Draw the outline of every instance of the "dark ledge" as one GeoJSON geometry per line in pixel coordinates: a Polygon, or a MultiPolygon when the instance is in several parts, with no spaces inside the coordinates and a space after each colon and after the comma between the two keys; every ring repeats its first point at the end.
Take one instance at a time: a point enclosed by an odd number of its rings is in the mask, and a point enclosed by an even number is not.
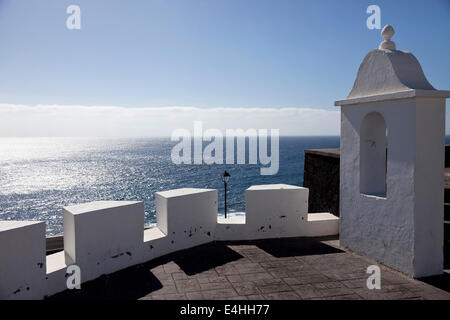
{"type": "Polygon", "coordinates": [[[306,155],[307,154],[314,154],[319,155],[332,157],[336,158],[340,158],[340,148],[325,148],[323,149],[307,149],[304,151],[306,155]]]}

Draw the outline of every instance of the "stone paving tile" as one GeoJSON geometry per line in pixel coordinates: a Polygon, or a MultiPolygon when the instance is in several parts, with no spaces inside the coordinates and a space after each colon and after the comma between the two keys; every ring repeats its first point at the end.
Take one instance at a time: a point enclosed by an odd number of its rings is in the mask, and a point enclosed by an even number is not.
{"type": "Polygon", "coordinates": [[[176,286],[175,281],[171,279],[163,279],[157,278],[160,282],[163,287],[166,286],[176,286]]]}
{"type": "Polygon", "coordinates": [[[316,288],[311,284],[301,284],[299,285],[293,285],[291,286],[299,296],[303,299],[319,298],[323,296],[323,290],[321,290],[316,288]]]}
{"type": "Polygon", "coordinates": [[[420,297],[420,295],[416,293],[414,293],[407,291],[397,291],[383,292],[380,290],[357,289],[356,289],[356,294],[357,294],[361,297],[366,300],[399,300],[420,297]]]}
{"type": "Polygon", "coordinates": [[[165,300],[165,296],[163,294],[159,295],[155,294],[150,294],[152,295],[148,295],[140,298],[137,300],[165,300]]]}
{"type": "Polygon", "coordinates": [[[233,288],[232,284],[230,282],[226,281],[227,282],[219,282],[201,283],[200,286],[201,290],[209,290],[220,289],[224,289],[233,288]]]}
{"type": "Polygon", "coordinates": [[[301,256],[296,258],[298,261],[304,264],[313,265],[317,264],[320,258],[320,255],[310,255],[308,256],[301,256]]]}
{"type": "Polygon", "coordinates": [[[240,296],[241,295],[250,295],[259,294],[260,292],[257,287],[255,283],[251,282],[238,282],[232,284],[234,288],[240,296]]]}
{"type": "Polygon", "coordinates": [[[254,295],[250,295],[246,296],[247,300],[265,300],[264,296],[256,294],[254,295]]]}
{"type": "Polygon", "coordinates": [[[309,265],[305,265],[297,262],[298,263],[293,264],[289,264],[284,266],[285,269],[290,272],[302,272],[306,274],[309,273],[313,273],[317,272],[317,269],[313,268],[309,265]]]}
{"type": "Polygon", "coordinates": [[[265,272],[264,272],[258,272],[254,273],[251,273],[240,276],[243,278],[247,281],[255,281],[271,279],[275,278],[270,274],[265,272]]]}
{"type": "MultiPolygon", "coordinates": [[[[351,279],[349,280],[344,280],[339,282],[343,284],[343,285],[351,289],[362,288],[366,288],[366,283],[367,279],[351,279]]],[[[383,285],[383,282],[380,284],[383,285]]]]}
{"type": "Polygon", "coordinates": [[[280,261],[278,261],[274,260],[276,261],[266,262],[261,262],[260,265],[261,267],[266,268],[275,268],[282,267],[286,266],[286,264],[280,261]]]}
{"type": "Polygon", "coordinates": [[[240,254],[241,254],[253,262],[259,262],[276,261],[273,259],[275,259],[274,257],[264,252],[260,252],[244,253],[241,252],[240,254]]]}
{"type": "Polygon", "coordinates": [[[189,292],[197,291],[201,291],[201,287],[197,279],[187,279],[185,280],[175,280],[175,284],[178,291],[178,292],[182,293],[189,292]]]}
{"type": "Polygon", "coordinates": [[[321,297],[330,297],[337,296],[350,295],[355,294],[355,290],[344,287],[334,288],[318,288],[316,287],[318,286],[314,285],[315,288],[320,290],[321,293],[321,297]]]}
{"type": "Polygon", "coordinates": [[[410,279],[408,279],[404,276],[400,274],[395,273],[390,271],[387,271],[382,269],[381,272],[381,279],[385,282],[387,282],[391,284],[405,284],[409,283],[410,279]]]}
{"type": "MultiPolygon", "coordinates": [[[[176,273],[172,273],[172,276],[173,280],[181,280],[188,279],[188,276],[183,272],[174,272],[176,273]]],[[[157,278],[161,279],[160,277],[157,278]]]]}
{"type": "Polygon", "coordinates": [[[295,277],[285,277],[287,278],[282,278],[282,279],[286,284],[291,286],[292,285],[296,285],[300,284],[300,281],[295,277]]]}
{"type": "Polygon", "coordinates": [[[309,275],[303,276],[305,275],[297,276],[294,278],[297,280],[297,284],[303,284],[320,283],[328,281],[330,281],[331,280],[327,277],[321,274],[312,274],[314,275],[309,275]]]}
{"type": "Polygon", "coordinates": [[[265,269],[267,270],[272,277],[281,278],[286,277],[288,277],[293,273],[289,271],[284,269],[270,268],[265,269]]]}
{"type": "Polygon", "coordinates": [[[164,300],[185,300],[187,299],[186,295],[182,294],[165,294],[164,296],[164,300]]]}
{"type": "Polygon", "coordinates": [[[230,297],[224,298],[224,300],[248,300],[247,297],[248,296],[234,296],[230,297]]]}
{"type": "Polygon", "coordinates": [[[365,271],[355,272],[344,272],[340,273],[339,271],[328,271],[322,272],[323,274],[334,281],[339,280],[337,281],[348,280],[363,279],[367,280],[368,276],[368,275],[365,271]]]}
{"type": "Polygon", "coordinates": [[[245,257],[244,257],[240,259],[235,261],[229,262],[228,265],[233,266],[239,266],[243,264],[254,263],[256,262],[254,262],[249,259],[245,257]]]}
{"type": "Polygon", "coordinates": [[[217,276],[213,277],[197,277],[197,279],[200,284],[217,283],[227,283],[229,282],[226,276],[217,276]]]}
{"type": "Polygon", "coordinates": [[[368,287],[354,289],[355,293],[364,299],[370,300],[377,299],[375,300],[396,299],[408,299],[418,297],[420,297],[420,294],[416,292],[413,292],[404,287],[400,285],[381,285],[381,289],[377,290],[377,289],[370,290],[366,288],[368,287]]]}
{"type": "Polygon", "coordinates": [[[207,278],[218,277],[219,275],[219,273],[214,269],[210,269],[212,270],[201,271],[203,272],[192,275],[192,277],[197,278],[207,278]]]}
{"type": "Polygon", "coordinates": [[[243,274],[260,272],[264,272],[265,270],[257,263],[252,262],[250,263],[237,264],[235,267],[239,274],[243,274]]]}
{"type": "Polygon", "coordinates": [[[157,273],[151,270],[150,270],[160,281],[163,280],[173,280],[173,278],[171,274],[169,273],[165,273],[163,269],[164,268],[158,269],[157,273]]]}
{"type": "Polygon", "coordinates": [[[237,269],[232,265],[226,264],[228,265],[225,265],[219,266],[215,268],[216,272],[221,275],[239,275],[239,273],[237,269]]]}
{"type": "Polygon", "coordinates": [[[310,268],[309,269],[296,271],[292,271],[288,272],[290,278],[291,277],[300,277],[314,275],[323,275],[322,273],[314,269],[310,268]]]}
{"type": "Polygon", "coordinates": [[[267,279],[261,279],[253,281],[257,286],[275,285],[276,284],[285,284],[283,280],[279,278],[269,278],[267,279]]]}
{"type": "Polygon", "coordinates": [[[224,299],[238,296],[237,292],[232,288],[227,288],[229,289],[206,290],[201,292],[203,293],[204,299],[224,299]]]}
{"type": "Polygon", "coordinates": [[[173,262],[169,262],[171,263],[166,264],[163,266],[164,270],[165,273],[169,273],[180,272],[181,270],[179,266],[173,262]]]}
{"type": "Polygon", "coordinates": [[[158,295],[167,294],[178,293],[177,289],[175,285],[168,285],[164,286],[160,289],[154,291],[150,294],[158,295]]]}
{"type": "Polygon", "coordinates": [[[426,294],[421,293],[421,297],[422,297],[427,300],[450,300],[450,296],[442,293],[424,293],[426,294]]]}
{"type": "Polygon", "coordinates": [[[313,284],[315,288],[320,289],[328,289],[343,288],[347,288],[342,282],[336,281],[326,281],[328,282],[319,283],[315,283],[313,284]]]}
{"type": "Polygon", "coordinates": [[[204,300],[205,298],[202,293],[203,292],[187,292],[186,295],[187,299],[192,300],[204,300]]]}
{"type": "Polygon", "coordinates": [[[272,300],[317,299],[349,300],[360,299],[450,299],[450,293],[417,280],[411,279],[385,266],[381,266],[381,290],[369,290],[366,285],[367,277],[366,268],[374,262],[361,256],[338,249],[335,240],[322,241],[318,239],[293,238],[252,241],[238,244],[222,242],[212,243],[162,257],[134,268],[132,272],[119,271],[107,278],[111,279],[122,274],[126,277],[136,277],[124,290],[123,284],[126,279],[119,281],[115,285],[112,280],[95,280],[90,284],[83,287],[93,288],[75,295],[69,291],[56,295],[62,299],[81,298],[90,298],[99,299],[98,293],[104,294],[104,298],[113,297],[118,300],[122,295],[127,298],[145,299],[193,299],[197,300],[210,299],[272,300]],[[194,261],[189,260],[192,256],[201,257],[194,261]]]}
{"type": "Polygon", "coordinates": [[[420,294],[425,297],[429,295],[443,295],[447,294],[443,290],[418,282],[411,283],[413,282],[405,284],[400,284],[399,287],[404,288],[412,292],[416,292],[420,294]]]}
{"type": "Polygon", "coordinates": [[[300,296],[293,291],[284,291],[286,292],[281,292],[269,293],[263,294],[263,297],[268,300],[300,300],[301,298],[300,296]]]}
{"type": "Polygon", "coordinates": [[[310,300],[362,300],[362,298],[356,294],[350,294],[346,295],[334,296],[315,298],[314,298],[310,300]]]}
{"type": "Polygon", "coordinates": [[[243,282],[245,277],[243,277],[240,275],[228,275],[226,276],[229,282],[232,283],[239,282],[243,282]]]}
{"type": "Polygon", "coordinates": [[[271,293],[287,291],[292,291],[291,287],[283,283],[279,284],[280,283],[275,284],[257,285],[258,290],[262,293],[271,293]]]}

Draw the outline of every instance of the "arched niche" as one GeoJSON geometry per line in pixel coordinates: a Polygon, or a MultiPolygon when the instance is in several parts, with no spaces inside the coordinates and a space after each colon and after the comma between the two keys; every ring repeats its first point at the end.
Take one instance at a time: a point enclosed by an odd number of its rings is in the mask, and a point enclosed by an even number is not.
{"type": "Polygon", "coordinates": [[[367,114],[362,121],[360,129],[360,192],[363,194],[381,197],[386,197],[386,168],[387,146],[387,130],[386,123],[382,115],[377,112],[372,112],[367,114]]]}

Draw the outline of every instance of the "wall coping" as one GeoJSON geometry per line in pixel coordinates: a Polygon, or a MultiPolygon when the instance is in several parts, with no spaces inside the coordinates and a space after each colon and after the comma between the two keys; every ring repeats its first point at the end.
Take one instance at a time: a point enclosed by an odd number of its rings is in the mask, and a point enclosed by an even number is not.
{"type": "Polygon", "coordinates": [[[306,149],[304,150],[305,154],[314,154],[323,156],[327,156],[336,158],[340,158],[340,148],[325,148],[321,149],[306,149]]]}

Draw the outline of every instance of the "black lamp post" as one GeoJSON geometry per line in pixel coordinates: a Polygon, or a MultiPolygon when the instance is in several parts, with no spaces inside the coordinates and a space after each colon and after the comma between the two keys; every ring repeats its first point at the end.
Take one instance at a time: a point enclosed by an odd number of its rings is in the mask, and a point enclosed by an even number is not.
{"type": "Polygon", "coordinates": [[[225,218],[227,218],[227,184],[230,178],[230,175],[226,170],[221,174],[222,180],[224,182],[225,196],[225,218]]]}

